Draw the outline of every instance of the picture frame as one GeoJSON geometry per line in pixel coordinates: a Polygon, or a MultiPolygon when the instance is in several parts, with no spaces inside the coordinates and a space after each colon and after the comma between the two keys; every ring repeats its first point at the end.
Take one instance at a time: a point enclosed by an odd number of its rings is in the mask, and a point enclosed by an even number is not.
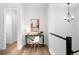
{"type": "Polygon", "coordinates": [[[31,19],[31,32],[39,32],[39,19],[31,19]]]}

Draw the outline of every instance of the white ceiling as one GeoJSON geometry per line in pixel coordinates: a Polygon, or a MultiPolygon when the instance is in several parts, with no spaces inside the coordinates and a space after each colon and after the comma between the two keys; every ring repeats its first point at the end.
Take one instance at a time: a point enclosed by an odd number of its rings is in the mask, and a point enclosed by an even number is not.
{"type": "MultiPolygon", "coordinates": [[[[67,3],[20,3],[25,9],[27,7],[32,8],[30,7],[41,8],[46,7],[47,9],[48,5],[52,4],[50,5],[54,5],[52,6],[59,8],[57,7],[66,8],[67,7],[67,3]]],[[[20,4],[18,3],[0,3],[0,6],[4,5],[7,6],[12,6],[10,7],[14,6],[18,6],[20,4]]],[[[72,3],[71,2],[70,7],[76,9],[74,8],[79,8],[79,3],[72,3]]]]}
{"type": "Polygon", "coordinates": [[[23,7],[34,7],[38,8],[43,7],[48,7],[48,3],[22,3],[23,7]]]}
{"type": "MultiPolygon", "coordinates": [[[[51,4],[55,7],[67,7],[67,3],[22,3],[23,7],[38,7],[36,8],[41,7],[49,7],[47,6],[51,4]]],[[[78,8],[79,4],[79,3],[71,3],[70,6],[72,8],[78,8]]]]}
{"type": "MultiPolygon", "coordinates": [[[[66,7],[67,5],[67,3],[53,3],[54,6],[61,7],[66,7]]],[[[79,6],[79,3],[72,3],[71,2],[70,7],[74,7],[72,8],[77,7],[79,6]]]]}

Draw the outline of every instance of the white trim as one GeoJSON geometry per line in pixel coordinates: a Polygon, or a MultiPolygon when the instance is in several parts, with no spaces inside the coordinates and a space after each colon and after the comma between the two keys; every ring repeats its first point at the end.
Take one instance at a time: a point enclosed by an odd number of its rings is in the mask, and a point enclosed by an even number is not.
{"type": "Polygon", "coordinates": [[[51,51],[53,50],[49,48],[49,51],[51,55],[55,55],[57,54],[53,51],[51,51]]]}
{"type": "Polygon", "coordinates": [[[6,50],[6,46],[5,48],[0,48],[0,50],[6,50]]]}
{"type": "Polygon", "coordinates": [[[6,26],[5,15],[5,8],[3,8],[4,12],[4,16],[3,14],[4,18],[4,44],[5,48],[1,49],[0,50],[5,50],[6,48],[6,26]]]}

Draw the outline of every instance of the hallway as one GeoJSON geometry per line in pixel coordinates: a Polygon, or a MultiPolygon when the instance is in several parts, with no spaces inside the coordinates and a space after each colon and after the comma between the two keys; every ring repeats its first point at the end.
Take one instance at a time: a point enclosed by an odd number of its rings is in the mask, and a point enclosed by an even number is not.
{"type": "MultiPolygon", "coordinates": [[[[71,54],[75,53],[79,51],[79,6],[78,8],[79,4],[79,3],[72,3],[71,4],[70,8],[71,14],[75,19],[70,22],[71,21],[66,21],[64,18],[65,15],[66,17],[67,8],[69,7],[66,5],[71,3],[69,3],[6,3],[8,4],[3,3],[1,5],[0,3],[1,8],[0,6],[0,54],[3,55],[49,55],[49,51],[51,55],[68,55],[68,51],[69,49],[69,54],[71,54]],[[37,51],[34,51],[34,48],[31,48],[30,45],[29,45],[25,47],[26,44],[43,44],[46,46],[38,48],[37,51]],[[6,44],[10,44],[12,45],[8,45],[6,48],[6,44]],[[67,38],[69,38],[68,40],[70,39],[70,41],[68,41],[67,42],[67,38]],[[17,41],[17,44],[15,42],[14,44],[12,43],[17,41]],[[55,35],[53,35],[49,34],[51,33],[55,35]],[[69,44],[67,43],[69,42],[69,44]],[[65,40],[62,40],[63,39],[65,40]]],[[[79,55],[78,52],[77,54],[79,55]]]]}

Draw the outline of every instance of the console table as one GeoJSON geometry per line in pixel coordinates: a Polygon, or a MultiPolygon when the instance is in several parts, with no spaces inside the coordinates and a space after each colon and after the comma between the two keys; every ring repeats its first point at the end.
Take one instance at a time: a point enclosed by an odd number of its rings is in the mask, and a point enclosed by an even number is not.
{"type": "Polygon", "coordinates": [[[34,40],[30,38],[30,37],[34,37],[37,36],[42,37],[42,46],[44,46],[44,35],[25,35],[25,40],[27,45],[27,41],[29,37],[30,39],[32,40],[34,40]]]}

